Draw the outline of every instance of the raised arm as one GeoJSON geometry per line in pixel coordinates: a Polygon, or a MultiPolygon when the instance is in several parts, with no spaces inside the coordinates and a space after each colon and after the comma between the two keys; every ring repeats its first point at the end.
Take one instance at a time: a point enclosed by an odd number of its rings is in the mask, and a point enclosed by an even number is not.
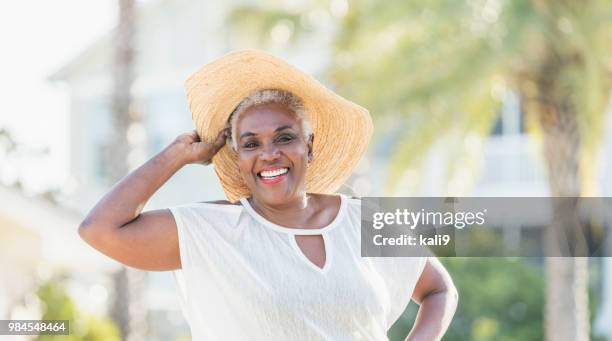
{"type": "Polygon", "coordinates": [[[413,292],[412,299],[420,306],[415,323],[407,339],[411,341],[424,340],[440,340],[449,326],[456,309],[458,301],[458,294],[456,289],[450,276],[442,264],[435,258],[428,258],[423,271],[419,279],[413,292]]]}
{"type": "Polygon", "coordinates": [[[178,136],[174,141],[158,154],[120,180],[91,210],[79,227],[79,235],[90,245],[102,253],[128,266],[146,270],[173,270],[181,268],[176,222],[168,209],[141,212],[146,203],[159,188],[184,165],[192,163],[207,163],[225,143],[227,132],[226,128],[220,131],[213,143],[202,142],[195,131],[178,136]]]}

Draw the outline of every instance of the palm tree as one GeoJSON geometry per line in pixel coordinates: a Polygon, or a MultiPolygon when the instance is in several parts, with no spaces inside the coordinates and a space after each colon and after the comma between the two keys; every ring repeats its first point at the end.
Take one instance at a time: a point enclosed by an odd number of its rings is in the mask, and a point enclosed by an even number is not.
{"type": "MultiPolygon", "coordinates": [[[[113,136],[109,146],[106,163],[109,168],[109,182],[113,183],[125,176],[134,165],[143,160],[133,160],[134,153],[140,146],[134,144],[134,139],[129,136],[131,130],[139,126],[141,119],[139,112],[134,109],[131,91],[133,81],[134,39],[135,13],[134,0],[118,0],[119,18],[115,42],[115,55],[113,75],[112,110],[113,136]]],[[[140,341],[145,340],[147,311],[144,302],[144,291],[146,284],[146,275],[144,271],[123,267],[114,275],[115,296],[112,312],[113,318],[117,321],[123,340],[140,341]]]]}
{"type": "MultiPolygon", "coordinates": [[[[547,171],[551,197],[596,195],[594,167],[602,131],[604,113],[609,100],[612,50],[612,7],[607,0],[483,0],[461,1],[432,0],[428,2],[359,0],[351,2],[339,25],[334,47],[336,56],[331,64],[329,76],[339,92],[370,109],[375,120],[402,119],[406,123],[406,132],[398,142],[391,162],[389,188],[396,186],[402,174],[413,166],[438,137],[448,132],[485,135],[489,133],[501,101],[499,93],[513,91],[519,95],[531,135],[540,140],[547,171]]],[[[545,332],[548,340],[585,340],[589,338],[587,279],[587,258],[551,258],[546,258],[547,295],[545,332]]],[[[570,241],[579,236],[576,224],[568,224],[566,217],[575,215],[576,203],[564,206],[567,201],[555,201],[555,219],[546,234],[556,239],[565,232],[570,241]]],[[[275,16],[263,16],[269,20],[275,16]]]]}

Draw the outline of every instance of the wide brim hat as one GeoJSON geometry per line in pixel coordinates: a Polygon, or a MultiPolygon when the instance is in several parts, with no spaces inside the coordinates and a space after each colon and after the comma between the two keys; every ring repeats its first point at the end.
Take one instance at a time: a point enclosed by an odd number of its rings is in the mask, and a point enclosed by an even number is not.
{"type": "MultiPolygon", "coordinates": [[[[332,194],[346,181],[365,152],[373,134],[373,124],[368,110],[338,95],[321,84],[317,80],[281,59],[265,52],[254,50],[243,50],[227,54],[205,65],[185,81],[188,103],[197,132],[203,141],[212,142],[227,123],[229,116],[240,102],[255,91],[267,89],[278,89],[288,91],[301,99],[312,126],[314,135],[313,148],[313,157],[306,173],[306,192],[332,194]]],[[[248,197],[252,194],[240,175],[237,154],[227,143],[212,159],[215,171],[229,201],[233,203],[244,197],[248,197]]]]}

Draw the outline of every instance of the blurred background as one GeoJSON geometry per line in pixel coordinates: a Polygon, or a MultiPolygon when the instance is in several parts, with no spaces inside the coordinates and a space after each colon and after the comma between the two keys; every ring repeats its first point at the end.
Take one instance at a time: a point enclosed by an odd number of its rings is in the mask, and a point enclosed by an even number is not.
{"type": "MultiPolygon", "coordinates": [[[[375,121],[375,135],[367,155],[339,192],[360,196],[606,196],[612,196],[612,123],[610,105],[612,58],[612,2],[605,0],[471,0],[461,1],[287,0],[245,1],[128,0],[3,1],[0,5],[0,35],[3,48],[0,81],[0,319],[71,319],[71,337],[37,337],[41,340],[190,340],[171,272],[144,272],[126,268],[88,248],[77,236],[77,227],[87,212],[118,179],[163,149],[178,135],[193,129],[182,81],[204,64],[234,49],[259,48],[281,57],[322,81],[326,86],[369,109],[375,121]]],[[[442,258],[460,291],[460,304],[445,340],[612,340],[612,261],[608,258],[442,258]]],[[[225,197],[212,168],[190,165],[181,170],[150,200],[145,210],[225,197]]],[[[402,340],[412,325],[417,307],[412,303],[389,332],[390,340],[402,340]]],[[[511,243],[524,234],[540,239],[545,230],[532,226],[515,226],[510,222],[502,227],[505,241],[511,243]]]]}

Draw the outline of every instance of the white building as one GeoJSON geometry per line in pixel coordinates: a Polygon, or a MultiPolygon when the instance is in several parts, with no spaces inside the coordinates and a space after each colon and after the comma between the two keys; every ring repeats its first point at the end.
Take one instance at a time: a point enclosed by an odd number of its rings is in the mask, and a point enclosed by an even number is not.
{"type": "Polygon", "coordinates": [[[0,265],[0,319],[29,319],[40,318],[41,311],[35,307],[37,301],[32,296],[39,284],[54,274],[61,273],[72,273],[74,281],[67,288],[72,296],[80,302],[81,307],[92,313],[104,313],[108,307],[97,298],[107,293],[102,288],[108,279],[106,275],[118,269],[117,264],[88,247],[81,241],[76,232],[80,219],[76,212],[60,208],[56,205],[44,199],[36,197],[26,197],[19,189],[0,186],[0,265]]]}

